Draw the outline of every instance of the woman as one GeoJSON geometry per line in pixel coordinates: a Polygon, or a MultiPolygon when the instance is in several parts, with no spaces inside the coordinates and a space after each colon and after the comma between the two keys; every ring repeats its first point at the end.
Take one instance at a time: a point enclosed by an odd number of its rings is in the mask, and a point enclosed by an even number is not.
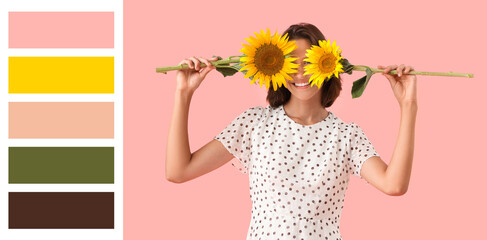
{"type": "Polygon", "coordinates": [[[192,57],[181,62],[189,65],[191,69],[178,71],[174,108],[167,144],[166,177],[171,182],[181,183],[198,177],[216,169],[236,157],[235,165],[243,173],[249,172],[250,192],[253,205],[251,222],[248,230],[247,239],[341,239],[339,228],[339,221],[350,173],[364,179],[379,190],[391,196],[403,195],[407,190],[411,173],[414,144],[415,121],[417,111],[416,76],[407,73],[414,68],[402,65],[378,66],[390,83],[401,110],[401,117],[399,134],[391,161],[388,166],[379,156],[361,128],[355,123],[346,123],[326,109],[331,106],[341,91],[341,79],[334,77],[324,82],[321,88],[309,85],[309,75],[304,75],[305,55],[307,49],[326,38],[314,25],[302,23],[289,27],[283,34],[288,34],[290,40],[296,41],[297,48],[291,54],[297,58],[298,72],[290,75],[294,81],[287,81],[287,88],[282,87],[275,91],[269,87],[267,99],[270,105],[266,107],[253,107],[241,114],[214,139],[194,153],[190,152],[187,128],[189,106],[193,94],[208,73],[214,69],[209,59],[192,57]],[[204,62],[208,67],[200,69],[199,62],[204,62]],[[392,70],[397,70],[397,75],[388,74],[392,70]]]}

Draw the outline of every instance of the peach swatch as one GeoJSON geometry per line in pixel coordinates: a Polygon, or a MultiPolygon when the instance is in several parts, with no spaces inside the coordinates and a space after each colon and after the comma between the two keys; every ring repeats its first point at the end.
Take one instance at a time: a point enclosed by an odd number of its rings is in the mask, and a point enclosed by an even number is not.
{"type": "Polygon", "coordinates": [[[114,138],[114,102],[9,102],[9,138],[114,138]]]}

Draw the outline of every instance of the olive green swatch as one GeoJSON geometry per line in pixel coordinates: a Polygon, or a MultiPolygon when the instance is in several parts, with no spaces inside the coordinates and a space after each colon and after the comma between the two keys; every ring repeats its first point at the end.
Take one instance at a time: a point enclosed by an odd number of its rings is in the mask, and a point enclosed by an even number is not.
{"type": "Polygon", "coordinates": [[[114,147],[9,147],[9,183],[114,183],[114,147]]]}

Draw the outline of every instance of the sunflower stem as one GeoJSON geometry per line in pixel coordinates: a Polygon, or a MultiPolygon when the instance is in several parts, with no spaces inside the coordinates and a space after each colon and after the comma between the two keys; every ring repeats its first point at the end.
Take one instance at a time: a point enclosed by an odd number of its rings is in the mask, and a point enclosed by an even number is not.
{"type": "MultiPolygon", "coordinates": [[[[213,66],[218,67],[220,66],[218,65],[224,65],[222,66],[223,68],[225,64],[235,63],[239,63],[240,62],[240,58],[244,56],[231,56],[229,58],[215,61],[210,62],[213,66]],[[233,58],[234,58],[235,57],[235,59],[230,59],[233,58]]],[[[178,70],[185,69],[189,69],[189,66],[186,64],[179,64],[181,65],[156,68],[156,72],[161,73],[167,74],[168,71],[178,70]]],[[[204,67],[208,66],[206,64],[201,62],[200,65],[200,67],[204,67]]]]}
{"type": "MultiPolygon", "coordinates": [[[[474,74],[470,73],[466,73],[446,72],[431,72],[415,71],[411,71],[407,74],[417,75],[421,75],[440,76],[463,77],[472,78],[474,77],[474,74]]],[[[365,70],[370,67],[363,65],[354,65],[352,70],[363,71],[367,71],[365,70]]],[[[374,73],[380,73],[384,72],[384,69],[370,68],[374,73]]],[[[393,75],[397,74],[397,70],[393,70],[388,73],[392,75],[393,75]]]]}
{"type": "Polygon", "coordinates": [[[226,59],[238,58],[239,60],[240,58],[246,56],[244,55],[238,55],[234,56],[230,56],[226,59]]]}

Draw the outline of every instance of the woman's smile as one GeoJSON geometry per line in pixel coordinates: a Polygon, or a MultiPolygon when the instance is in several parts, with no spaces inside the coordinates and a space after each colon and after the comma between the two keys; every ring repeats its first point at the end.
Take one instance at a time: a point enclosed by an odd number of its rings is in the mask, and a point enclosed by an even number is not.
{"type": "Polygon", "coordinates": [[[306,89],[310,87],[310,83],[308,82],[293,82],[295,83],[290,83],[297,89],[306,89]]]}

